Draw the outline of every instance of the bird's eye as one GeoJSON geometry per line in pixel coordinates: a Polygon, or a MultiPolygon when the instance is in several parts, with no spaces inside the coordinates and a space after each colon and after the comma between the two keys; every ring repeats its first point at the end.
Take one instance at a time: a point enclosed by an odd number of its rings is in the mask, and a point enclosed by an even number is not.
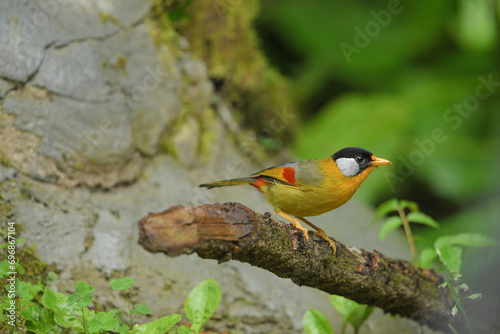
{"type": "Polygon", "coordinates": [[[364,160],[365,159],[361,156],[358,156],[355,158],[358,163],[362,163],[364,160]]]}

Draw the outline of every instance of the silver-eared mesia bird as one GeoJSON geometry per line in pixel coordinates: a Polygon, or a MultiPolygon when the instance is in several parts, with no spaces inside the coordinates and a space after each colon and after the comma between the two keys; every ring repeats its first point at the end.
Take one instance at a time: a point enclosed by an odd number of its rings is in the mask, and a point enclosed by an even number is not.
{"type": "Polygon", "coordinates": [[[238,185],[251,185],[260,191],[274,208],[276,213],[292,222],[294,226],[305,234],[305,238],[309,241],[308,232],[294,216],[314,228],[316,234],[328,242],[335,253],[336,249],[335,242],[328,237],[325,232],[304,218],[308,216],[316,216],[335,209],[346,203],[353,195],[362,183],[373,170],[379,166],[391,164],[388,160],[378,158],[369,151],[358,147],[347,147],[335,153],[327,159],[319,159],[294,162],[272,167],[253,174],[247,177],[220,181],[199,185],[208,188],[238,185]]]}

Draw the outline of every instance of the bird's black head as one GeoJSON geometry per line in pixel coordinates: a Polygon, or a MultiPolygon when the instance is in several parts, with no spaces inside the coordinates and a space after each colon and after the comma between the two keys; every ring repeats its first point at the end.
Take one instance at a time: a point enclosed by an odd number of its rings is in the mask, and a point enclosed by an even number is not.
{"type": "Polygon", "coordinates": [[[363,172],[367,168],[374,165],[374,163],[377,159],[371,152],[365,149],[357,147],[348,147],[338,151],[332,155],[332,159],[333,159],[344,176],[349,177],[355,176],[363,172]]]}

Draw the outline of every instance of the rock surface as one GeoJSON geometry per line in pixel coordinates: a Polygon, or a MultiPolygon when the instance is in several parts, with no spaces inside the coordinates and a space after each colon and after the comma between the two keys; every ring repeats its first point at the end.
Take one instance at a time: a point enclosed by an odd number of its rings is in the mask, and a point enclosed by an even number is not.
{"type": "MultiPolygon", "coordinates": [[[[197,188],[197,184],[217,179],[245,175],[265,167],[252,161],[233,142],[227,128],[228,112],[221,116],[208,110],[215,97],[205,66],[174,45],[157,48],[150,34],[151,26],[144,20],[149,8],[148,2],[138,0],[86,1],[26,1],[10,0],[0,2],[0,151],[3,164],[0,168],[1,196],[13,208],[11,219],[22,225],[26,244],[36,244],[40,259],[56,266],[60,276],[53,286],[64,293],[72,291],[77,281],[83,280],[95,286],[97,304],[125,309],[126,302],[122,296],[109,288],[109,279],[131,277],[137,280],[132,296],[132,303],[148,303],[154,319],[181,311],[188,292],[204,278],[215,278],[222,287],[223,300],[218,311],[217,329],[242,333],[302,333],[302,314],[310,307],[326,313],[340,331],[341,318],[333,312],[327,294],[307,288],[302,288],[260,269],[234,262],[221,264],[191,256],[172,258],[147,252],[138,245],[137,221],[148,213],[161,211],[178,204],[196,205],[218,201],[238,201],[260,212],[272,210],[254,189],[235,187],[210,192],[197,188]],[[166,135],[176,156],[159,153],[159,147],[166,135]],[[179,119],[182,99],[188,99],[194,112],[179,119]],[[208,137],[211,144],[203,146],[208,137]]],[[[373,213],[352,201],[343,208],[314,220],[330,234],[349,244],[378,250],[397,257],[407,253],[404,240],[394,237],[380,245],[373,231],[365,234],[365,224],[371,220],[373,213]]],[[[368,323],[372,333],[383,326],[386,332],[421,332],[418,327],[398,318],[389,321],[380,312],[368,323]]]]}

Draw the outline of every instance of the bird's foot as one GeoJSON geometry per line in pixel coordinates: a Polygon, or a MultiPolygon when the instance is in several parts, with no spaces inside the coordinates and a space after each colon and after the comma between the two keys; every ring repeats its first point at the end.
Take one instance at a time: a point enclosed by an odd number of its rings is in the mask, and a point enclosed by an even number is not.
{"type": "Polygon", "coordinates": [[[306,241],[309,241],[309,237],[307,228],[304,228],[298,221],[296,225],[296,223],[292,221],[293,224],[296,228],[304,233],[304,238],[305,236],[306,241]]]}
{"type": "Polygon", "coordinates": [[[275,208],[276,213],[287,219],[299,230],[303,232],[305,237],[306,241],[309,241],[308,230],[302,226],[300,222],[296,219],[283,212],[282,210],[276,207],[275,208]]]}
{"type": "Polygon", "coordinates": [[[320,229],[319,230],[314,232],[314,234],[320,237],[329,243],[330,246],[333,250],[333,255],[337,254],[336,253],[336,248],[335,241],[331,240],[324,231],[325,230],[320,229]]]}

